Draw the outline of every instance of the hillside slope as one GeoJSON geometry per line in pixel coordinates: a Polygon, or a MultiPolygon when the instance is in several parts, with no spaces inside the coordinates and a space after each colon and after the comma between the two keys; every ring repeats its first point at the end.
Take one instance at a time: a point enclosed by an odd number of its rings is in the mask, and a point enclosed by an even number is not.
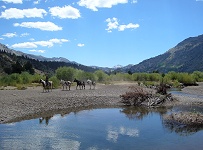
{"type": "Polygon", "coordinates": [[[87,72],[92,72],[96,71],[96,69],[80,64],[66,60],[66,62],[65,63],[64,59],[60,60],[62,58],[47,58],[47,59],[44,57],[41,58],[45,59],[47,61],[41,61],[36,58],[40,58],[40,56],[29,55],[21,52],[10,49],[6,46],[2,44],[0,44],[0,74],[4,74],[7,69],[7,71],[13,67],[11,66],[17,63],[15,62],[19,62],[22,66],[27,62],[29,62],[32,64],[33,68],[45,73],[54,73],[57,68],[60,67],[66,66],[68,67],[72,67],[78,69],[83,70],[87,72]]]}
{"type": "Polygon", "coordinates": [[[199,35],[201,36],[187,38],[178,44],[173,48],[169,50],[163,54],[149,59],[145,60],[138,64],[131,67],[130,70],[132,72],[151,72],[156,71],[163,72],[165,73],[170,71],[183,72],[203,71],[203,35],[199,35]]]}

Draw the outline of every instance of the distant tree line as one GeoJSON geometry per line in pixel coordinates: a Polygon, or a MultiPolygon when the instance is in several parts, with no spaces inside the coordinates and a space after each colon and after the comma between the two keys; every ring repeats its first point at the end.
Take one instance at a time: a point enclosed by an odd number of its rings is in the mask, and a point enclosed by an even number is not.
{"type": "Polygon", "coordinates": [[[35,72],[32,64],[28,61],[23,65],[20,65],[22,64],[18,61],[15,62],[17,63],[12,64],[11,67],[5,67],[4,69],[5,73],[10,74],[15,73],[19,73],[19,74],[25,71],[33,75],[35,72]]]}
{"type": "MultiPolygon", "coordinates": [[[[57,88],[59,85],[61,79],[66,80],[73,81],[76,77],[76,79],[85,81],[88,79],[90,79],[94,81],[106,84],[115,82],[120,81],[138,82],[138,84],[151,85],[149,86],[157,85],[161,83],[167,84],[172,86],[174,87],[178,87],[184,85],[195,85],[197,81],[198,82],[203,82],[203,72],[197,71],[190,73],[168,72],[167,74],[155,73],[116,73],[108,74],[101,70],[98,70],[94,72],[87,72],[82,70],[64,66],[65,67],[60,67],[55,70],[54,74],[48,74],[50,80],[54,81],[54,86],[57,88]]],[[[44,74],[40,74],[34,73],[33,75],[32,69],[33,69],[29,62],[25,63],[22,67],[19,63],[17,63],[13,66],[13,70],[14,72],[8,75],[1,75],[0,78],[0,86],[5,86],[9,85],[13,86],[22,85],[29,85],[33,83],[39,83],[40,78],[45,79],[45,75],[44,74]]]]}
{"type": "MultiPolygon", "coordinates": [[[[56,69],[64,66],[76,68],[82,70],[84,70],[88,72],[93,72],[97,70],[91,67],[90,67],[75,63],[62,62],[52,61],[41,61],[34,59],[29,58],[26,56],[16,56],[15,54],[4,52],[6,51],[0,50],[0,68],[2,68],[2,70],[0,70],[5,72],[3,73],[9,74],[16,73],[20,73],[24,71],[29,71],[27,72],[33,73],[33,71],[31,68],[31,64],[33,68],[38,70],[42,72],[46,72],[46,73],[54,75],[56,69]]],[[[0,73],[2,73],[1,71],[0,73]]]]}

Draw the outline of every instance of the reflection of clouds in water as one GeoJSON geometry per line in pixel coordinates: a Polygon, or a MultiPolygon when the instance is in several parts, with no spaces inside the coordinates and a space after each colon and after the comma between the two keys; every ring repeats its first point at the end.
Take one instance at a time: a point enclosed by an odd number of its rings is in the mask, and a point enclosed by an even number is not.
{"type": "Polygon", "coordinates": [[[61,116],[62,115],[54,115],[54,116],[50,118],[50,119],[55,121],[63,119],[61,116]]]}
{"type": "Polygon", "coordinates": [[[139,133],[138,129],[129,129],[131,128],[120,127],[120,134],[122,135],[126,135],[130,137],[138,137],[139,135],[139,133]]]}
{"type": "Polygon", "coordinates": [[[99,148],[92,146],[93,147],[90,147],[86,150],[98,150],[99,148]]]}
{"type": "Polygon", "coordinates": [[[139,131],[138,129],[126,128],[122,126],[120,128],[112,127],[108,127],[107,132],[108,132],[107,135],[107,139],[108,141],[112,141],[116,143],[119,137],[119,135],[123,135],[123,136],[125,135],[131,137],[138,137],[139,135],[139,131]]]}
{"type": "Polygon", "coordinates": [[[118,133],[119,132],[115,131],[108,130],[107,140],[110,141],[117,142],[118,137],[118,133]]]}
{"type": "Polygon", "coordinates": [[[64,140],[59,140],[58,143],[53,144],[52,147],[53,149],[57,149],[58,150],[58,149],[63,150],[79,150],[80,146],[80,142],[76,141],[67,140],[63,139],[64,140]]]}
{"type": "Polygon", "coordinates": [[[21,132],[15,130],[11,130],[10,133],[4,136],[3,140],[0,141],[1,148],[2,147],[6,149],[13,149],[17,150],[28,149],[35,149],[39,150],[48,149],[53,149],[68,150],[66,149],[79,150],[80,148],[80,142],[76,140],[72,140],[71,138],[73,136],[76,137],[74,135],[66,135],[66,133],[62,132],[59,131],[57,127],[58,126],[45,126],[47,127],[37,128],[32,128],[29,130],[21,130],[21,132]],[[70,138],[67,138],[67,136],[71,137],[70,138]]]}
{"type": "Polygon", "coordinates": [[[15,123],[7,123],[9,124],[4,124],[9,127],[10,126],[15,126],[17,124],[15,123]]]}
{"type": "Polygon", "coordinates": [[[76,141],[61,139],[56,140],[58,141],[52,142],[47,142],[51,145],[44,144],[40,139],[31,139],[26,141],[24,140],[17,139],[19,137],[16,137],[16,139],[11,139],[7,140],[4,141],[2,147],[5,147],[7,149],[13,149],[17,150],[28,149],[34,149],[38,150],[49,149],[56,149],[65,150],[69,149],[74,150],[79,150],[80,146],[80,142],[76,141]]]}

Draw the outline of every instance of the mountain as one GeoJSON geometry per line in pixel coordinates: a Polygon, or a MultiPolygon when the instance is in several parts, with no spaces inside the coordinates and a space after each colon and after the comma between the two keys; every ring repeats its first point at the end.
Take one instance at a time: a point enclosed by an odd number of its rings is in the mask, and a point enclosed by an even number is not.
{"type": "Polygon", "coordinates": [[[28,62],[30,62],[35,69],[41,72],[44,72],[53,74],[57,68],[65,66],[70,67],[72,67],[78,69],[83,70],[87,72],[93,72],[97,70],[93,68],[88,66],[87,66],[74,62],[72,62],[65,58],[59,57],[48,58],[41,56],[39,56],[28,54],[8,48],[8,47],[0,43],[0,73],[6,73],[4,72],[11,73],[12,69],[12,66],[16,64],[18,61],[21,65],[25,65],[28,62]]]}
{"type": "Polygon", "coordinates": [[[112,68],[106,67],[92,66],[91,67],[97,70],[101,70],[107,73],[114,71],[114,69],[112,68]]]}
{"type": "Polygon", "coordinates": [[[117,65],[112,68],[116,69],[123,68],[123,66],[121,65],[117,65]]]}
{"type": "Polygon", "coordinates": [[[0,73],[6,68],[8,68],[17,61],[23,62],[30,61],[35,68],[39,70],[49,72],[53,72],[59,67],[64,66],[68,66],[83,70],[89,72],[93,72],[97,70],[102,70],[108,73],[117,72],[126,72],[130,73],[141,72],[157,72],[166,73],[170,71],[183,72],[203,71],[203,35],[200,35],[196,37],[190,37],[177,44],[176,46],[170,49],[164,53],[155,57],[153,57],[143,61],[136,65],[132,65],[132,64],[125,66],[118,65],[111,68],[107,67],[90,66],[86,66],[69,60],[65,58],[61,57],[46,58],[46,57],[28,54],[10,49],[6,46],[0,43],[0,53],[1,51],[0,60],[0,73]]]}
{"type": "Polygon", "coordinates": [[[166,73],[170,71],[183,72],[203,71],[203,35],[199,35],[201,36],[187,38],[178,44],[173,48],[170,49],[166,52],[165,53],[149,59],[145,60],[138,64],[131,67],[130,70],[132,72],[151,72],[156,71],[166,73]]]}
{"type": "MultiPolygon", "coordinates": [[[[64,62],[71,63],[71,61],[68,60],[68,59],[61,57],[57,57],[47,58],[40,55],[35,55],[24,53],[23,52],[14,50],[7,47],[7,46],[0,43],[0,51],[3,51],[8,53],[15,54],[17,56],[23,56],[31,59],[35,59],[41,61],[51,61],[64,62]]],[[[72,63],[76,63],[74,62],[72,62],[72,63]]]]}

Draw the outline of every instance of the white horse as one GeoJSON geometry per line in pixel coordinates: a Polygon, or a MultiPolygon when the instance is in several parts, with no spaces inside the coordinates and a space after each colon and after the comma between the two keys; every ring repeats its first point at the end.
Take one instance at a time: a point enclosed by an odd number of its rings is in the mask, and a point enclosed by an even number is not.
{"type": "Polygon", "coordinates": [[[63,91],[65,86],[67,91],[67,86],[69,89],[69,91],[72,83],[71,81],[65,81],[61,79],[60,84],[62,84],[63,89],[63,91]]]}
{"type": "Polygon", "coordinates": [[[90,90],[92,85],[93,86],[95,90],[96,82],[92,81],[89,79],[87,81],[88,86],[89,84],[90,86],[90,90]]]}
{"type": "Polygon", "coordinates": [[[46,91],[44,92],[49,92],[49,90],[50,88],[52,92],[53,86],[53,82],[52,81],[48,81],[48,84],[46,83],[47,82],[42,79],[40,79],[40,83],[42,83],[43,87],[43,92],[46,91]]]}

